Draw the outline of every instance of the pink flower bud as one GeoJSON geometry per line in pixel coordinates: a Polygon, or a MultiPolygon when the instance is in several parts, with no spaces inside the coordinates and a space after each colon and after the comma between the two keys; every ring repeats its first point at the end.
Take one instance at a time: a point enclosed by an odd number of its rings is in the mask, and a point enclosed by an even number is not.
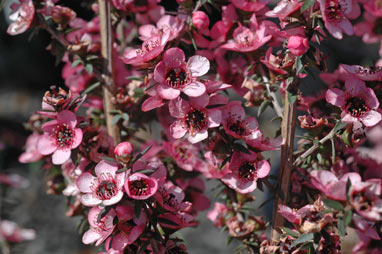
{"type": "Polygon", "coordinates": [[[134,149],[132,144],[128,142],[122,142],[115,147],[114,152],[115,155],[117,160],[122,163],[127,164],[130,160],[132,156],[134,149]]]}
{"type": "Polygon", "coordinates": [[[195,27],[200,30],[208,30],[210,22],[210,21],[207,15],[202,11],[197,11],[193,13],[192,17],[192,21],[195,27]]]}
{"type": "Polygon", "coordinates": [[[291,53],[295,55],[296,56],[300,56],[304,54],[308,51],[309,47],[309,42],[307,38],[299,36],[295,35],[297,36],[291,36],[288,41],[288,45],[287,46],[291,53]]]}

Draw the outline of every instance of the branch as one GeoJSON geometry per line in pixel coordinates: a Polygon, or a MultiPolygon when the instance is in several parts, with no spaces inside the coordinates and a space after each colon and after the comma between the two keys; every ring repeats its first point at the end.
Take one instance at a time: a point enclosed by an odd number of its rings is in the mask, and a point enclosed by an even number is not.
{"type": "Polygon", "coordinates": [[[310,155],[322,145],[327,141],[333,138],[337,131],[336,125],[328,134],[311,147],[302,154],[294,161],[293,166],[297,166],[301,163],[302,163],[304,159],[305,159],[310,155]]]}
{"type": "Polygon", "coordinates": [[[104,111],[105,115],[108,134],[114,139],[115,144],[118,144],[120,141],[120,130],[117,124],[113,125],[112,121],[113,117],[110,113],[118,108],[112,103],[112,99],[115,88],[114,81],[113,54],[113,39],[114,37],[112,29],[111,16],[111,8],[109,0],[98,0],[99,7],[100,25],[101,47],[101,54],[103,58],[104,63],[104,67],[102,76],[104,79],[105,86],[103,86],[104,100],[104,111]]]}

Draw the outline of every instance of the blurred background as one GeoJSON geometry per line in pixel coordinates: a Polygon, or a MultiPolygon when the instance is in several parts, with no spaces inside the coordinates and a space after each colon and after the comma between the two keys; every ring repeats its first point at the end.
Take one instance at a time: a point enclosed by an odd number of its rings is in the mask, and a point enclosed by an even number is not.
{"type": "MultiPolygon", "coordinates": [[[[62,64],[55,66],[55,58],[45,49],[50,41],[49,35],[43,31],[31,38],[31,30],[19,36],[11,36],[7,34],[9,7],[12,1],[8,0],[5,7],[0,16],[0,173],[16,173],[28,179],[30,185],[20,189],[6,189],[0,186],[0,218],[14,221],[23,227],[36,229],[36,240],[19,244],[12,249],[12,253],[39,254],[95,253],[83,245],[77,229],[79,220],[75,218],[66,218],[65,213],[65,198],[61,196],[47,195],[47,188],[44,180],[46,172],[39,163],[25,165],[18,163],[17,158],[21,154],[26,137],[30,134],[23,129],[23,122],[26,122],[31,114],[40,108],[42,96],[51,85],[65,86],[61,75],[62,64]]],[[[329,55],[327,63],[329,71],[333,71],[339,63],[354,64],[374,64],[378,58],[377,45],[367,45],[362,43],[360,38],[346,38],[341,41],[329,41],[322,46],[323,51],[329,55]]],[[[206,219],[206,212],[199,214],[200,227],[193,229],[189,229],[181,231],[190,252],[200,254],[216,253],[225,254],[232,253],[236,243],[226,246],[226,235],[213,227],[212,223],[206,219]]],[[[59,2],[74,9],[80,17],[88,20],[92,14],[81,8],[81,1],[63,0],[59,2]]],[[[304,80],[302,87],[305,93],[311,93],[320,90],[324,85],[317,79],[309,78],[304,80]]],[[[270,126],[271,112],[267,111],[259,121],[263,123],[262,128],[268,136],[273,136],[277,126],[270,126]]],[[[277,154],[267,154],[272,158],[274,174],[278,169],[278,159],[277,154]]],[[[271,215],[272,202],[257,213],[271,215]]],[[[211,190],[217,182],[210,181],[207,192],[213,200],[213,194],[211,190]]],[[[174,7],[174,1],[162,1],[162,5],[174,7]]],[[[268,194],[259,194],[258,201],[265,198],[268,194]]]]}

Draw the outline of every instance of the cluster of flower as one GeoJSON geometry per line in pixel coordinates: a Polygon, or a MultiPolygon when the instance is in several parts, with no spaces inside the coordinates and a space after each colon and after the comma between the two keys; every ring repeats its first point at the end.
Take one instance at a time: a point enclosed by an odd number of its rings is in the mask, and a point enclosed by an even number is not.
{"type": "Polygon", "coordinates": [[[19,34],[31,27],[46,29],[54,37],[49,49],[65,63],[62,74],[69,91],[54,87],[44,95],[41,110],[30,118],[29,126],[34,132],[27,140],[26,151],[19,159],[25,163],[44,159],[46,169],[61,165],[61,170],[55,170],[49,185],[52,193],[62,193],[70,198],[68,215],[86,215],[89,229],[83,236],[83,243],[105,244],[105,253],[186,253],[186,247],[170,234],[182,228],[197,225],[195,218],[198,211],[209,209],[209,199],[203,195],[205,188],[202,176],[219,180],[223,187],[221,198],[225,203],[215,203],[215,209],[207,215],[217,227],[225,227],[231,237],[239,239],[248,251],[264,253],[340,253],[339,239],[345,235],[347,226],[354,227],[362,240],[353,251],[365,250],[382,251],[372,243],[380,240],[382,216],[380,142],[373,148],[365,148],[366,137],[380,136],[381,111],[379,107],[382,68],[343,65],[333,74],[321,73],[321,78],[329,84],[329,89],[318,96],[302,96],[298,80],[312,73],[311,69],[326,70],[319,44],[327,37],[325,32],[340,40],[344,34],[362,36],[366,43],[382,42],[382,8],[379,0],[283,0],[271,8],[270,0],[231,0],[226,2],[177,0],[178,11],[168,16],[158,0],[111,0],[112,10],[115,41],[112,47],[115,90],[111,101],[117,109],[113,111],[113,121],[124,141],[114,146],[115,141],[106,130],[103,97],[99,85],[104,83],[100,61],[101,47],[99,5],[91,5],[96,17],[89,22],[77,17],[73,10],[56,4],[59,0],[18,0],[12,7],[10,34],[19,34]],[[294,225],[294,229],[282,228],[282,238],[272,242],[265,234],[266,222],[248,213],[248,203],[254,200],[253,191],[264,184],[276,195],[283,196],[277,188],[281,185],[270,183],[270,164],[261,153],[293,145],[293,133],[285,134],[293,105],[307,114],[299,117],[301,127],[307,132],[300,142],[295,161],[291,152],[282,164],[293,168],[291,179],[283,180],[292,182],[290,205],[298,210],[279,205],[279,213],[294,225]],[[230,100],[234,93],[245,100],[245,107],[259,106],[259,115],[268,107],[272,107],[283,122],[283,137],[269,138],[264,136],[255,117],[247,115],[241,100],[230,100]],[[156,120],[162,127],[162,141],[137,137],[156,120]],[[208,14],[215,10],[221,11],[221,19],[211,21],[208,14]],[[85,117],[75,115],[80,105],[88,108],[85,117]],[[275,94],[279,91],[284,99],[284,114],[275,94]],[[141,144],[141,152],[134,154],[133,141],[141,144]],[[353,26],[351,20],[358,20],[363,10],[364,20],[353,26]]]}

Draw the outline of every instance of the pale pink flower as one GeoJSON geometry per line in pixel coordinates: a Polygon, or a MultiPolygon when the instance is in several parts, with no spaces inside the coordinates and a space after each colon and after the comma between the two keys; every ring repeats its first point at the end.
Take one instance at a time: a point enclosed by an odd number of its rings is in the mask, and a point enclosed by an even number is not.
{"type": "Polygon", "coordinates": [[[81,197],[81,203],[87,206],[95,206],[101,204],[105,206],[112,205],[118,203],[122,199],[123,195],[123,186],[125,182],[125,172],[121,173],[116,173],[118,166],[114,163],[107,161],[102,160],[96,165],[95,170],[96,177],[88,172],[83,173],[82,175],[77,178],[76,184],[79,190],[84,193],[81,197]]]}
{"type": "Polygon", "coordinates": [[[206,90],[205,85],[197,80],[197,78],[206,74],[210,68],[210,64],[207,58],[197,55],[190,57],[187,63],[185,61],[185,55],[182,49],[176,48],[170,48],[164,53],[163,60],[158,63],[154,71],[154,80],[160,83],[156,87],[158,95],[164,99],[171,100],[177,98],[180,94],[182,92],[191,97],[197,97],[202,95],[206,90]]]}
{"type": "Polygon", "coordinates": [[[147,199],[155,194],[158,188],[158,182],[156,178],[147,176],[147,175],[140,173],[135,173],[127,177],[125,183],[124,188],[128,196],[133,199],[138,200],[143,200],[147,199]]]}
{"type": "Polygon", "coordinates": [[[273,9],[273,10],[267,12],[264,14],[268,17],[283,19],[290,16],[297,11],[298,11],[303,4],[304,3],[298,0],[283,0],[279,2],[278,3],[273,9]]]}
{"type": "Polygon", "coordinates": [[[10,186],[16,188],[27,188],[29,185],[29,180],[17,174],[4,174],[0,173],[0,184],[2,184],[10,186]]]}
{"type": "Polygon", "coordinates": [[[342,111],[341,116],[342,122],[349,123],[354,123],[361,122],[368,127],[376,125],[381,119],[381,114],[375,110],[379,107],[379,102],[374,92],[371,88],[366,87],[364,82],[356,78],[349,78],[345,83],[345,91],[335,88],[329,89],[326,93],[326,100],[333,105],[341,108],[342,111]]]}
{"type": "Polygon", "coordinates": [[[52,160],[53,164],[62,164],[69,159],[71,154],[71,150],[77,148],[81,143],[83,134],[81,128],[76,128],[77,122],[76,116],[72,111],[64,110],[57,114],[57,119],[45,123],[42,127],[44,134],[40,137],[38,141],[37,148],[38,152],[43,155],[47,155],[52,154],[52,160]]]}
{"type": "Polygon", "coordinates": [[[311,182],[313,186],[322,192],[331,199],[342,201],[346,201],[347,197],[346,196],[346,189],[347,181],[349,181],[353,184],[355,184],[362,181],[362,180],[359,174],[354,172],[344,174],[339,180],[332,172],[325,170],[313,170],[310,174],[311,178],[311,182]]]}
{"type": "Polygon", "coordinates": [[[134,208],[132,204],[127,205],[118,205],[116,209],[118,220],[117,228],[118,228],[120,232],[114,236],[111,241],[111,245],[112,249],[116,250],[116,251],[125,249],[127,245],[129,245],[136,241],[146,228],[146,226],[148,219],[143,209],[141,210],[139,218],[135,217],[134,212],[134,208]]]}
{"type": "Polygon", "coordinates": [[[289,50],[292,54],[296,56],[300,56],[304,54],[308,51],[309,47],[309,42],[307,38],[302,36],[294,35],[295,36],[291,36],[288,40],[288,44],[287,46],[289,50]]]}
{"type": "Polygon", "coordinates": [[[169,36],[168,41],[174,40],[179,34],[182,30],[184,26],[184,19],[178,16],[175,17],[170,15],[163,15],[158,21],[155,26],[151,24],[148,24],[140,26],[138,30],[140,36],[139,38],[143,41],[149,40],[152,37],[161,35],[161,33],[169,33],[169,36]]]}
{"type": "Polygon", "coordinates": [[[12,22],[8,28],[7,32],[9,33],[7,34],[15,35],[20,34],[26,31],[31,25],[34,18],[35,10],[35,8],[32,0],[18,0],[18,2],[14,2],[11,6],[11,13],[9,17],[9,18],[12,22]]]}
{"type": "Polygon", "coordinates": [[[170,101],[169,105],[170,115],[178,119],[170,126],[170,130],[173,138],[177,139],[181,138],[185,135],[188,134],[187,138],[189,142],[193,144],[202,141],[208,137],[208,129],[218,127],[221,121],[221,112],[218,108],[209,109],[205,108],[209,105],[209,97],[206,93],[198,97],[190,97],[188,102],[178,97],[177,99],[170,101]]]}
{"type": "Polygon", "coordinates": [[[91,244],[95,242],[95,245],[98,246],[102,244],[113,232],[116,226],[113,223],[116,213],[114,209],[110,209],[110,211],[102,218],[98,222],[99,213],[103,210],[97,206],[90,209],[88,216],[88,221],[90,225],[90,229],[83,234],[82,242],[85,244],[91,244]]]}
{"type": "Polygon", "coordinates": [[[35,132],[36,133],[33,133],[27,138],[25,148],[25,152],[20,155],[18,159],[19,162],[22,163],[29,163],[37,161],[42,159],[44,157],[38,151],[37,147],[38,141],[41,135],[35,132]]]}
{"type": "Polygon", "coordinates": [[[331,35],[337,39],[342,39],[344,32],[348,35],[353,35],[354,31],[352,25],[347,16],[351,14],[353,5],[352,0],[318,0],[325,25],[326,29],[328,30],[331,35]]]}
{"type": "Polygon", "coordinates": [[[34,240],[36,236],[35,230],[31,229],[24,229],[19,227],[15,222],[7,220],[0,220],[0,239],[15,243],[18,243],[24,241],[34,240]]]}
{"type": "Polygon", "coordinates": [[[272,35],[267,35],[266,30],[266,26],[262,23],[255,33],[249,28],[242,26],[239,22],[239,26],[233,31],[233,40],[227,41],[229,42],[221,46],[221,48],[228,50],[236,51],[241,52],[248,52],[255,51],[266,43],[271,39],[272,35]]]}
{"type": "Polygon", "coordinates": [[[62,70],[62,77],[65,81],[65,85],[72,91],[76,93],[79,93],[85,90],[86,86],[91,79],[92,79],[93,75],[89,75],[89,74],[81,64],[74,67],[72,67],[72,63],[68,61],[64,66],[62,70]]]}
{"type": "Polygon", "coordinates": [[[225,183],[230,187],[243,194],[251,192],[255,190],[257,186],[257,179],[266,177],[270,171],[270,165],[268,161],[264,160],[259,160],[255,152],[250,152],[250,154],[246,154],[238,152],[234,152],[231,159],[229,167],[231,172],[225,175],[221,180],[225,183]]]}
{"type": "Polygon", "coordinates": [[[225,224],[225,217],[228,212],[228,208],[223,204],[218,202],[215,202],[213,210],[209,211],[207,215],[208,219],[212,221],[213,222],[215,227],[223,227],[225,224]]]}
{"type": "Polygon", "coordinates": [[[360,79],[366,81],[382,81],[382,67],[378,66],[374,67],[367,67],[355,65],[349,65],[341,64],[340,66],[347,72],[360,79]]]}

